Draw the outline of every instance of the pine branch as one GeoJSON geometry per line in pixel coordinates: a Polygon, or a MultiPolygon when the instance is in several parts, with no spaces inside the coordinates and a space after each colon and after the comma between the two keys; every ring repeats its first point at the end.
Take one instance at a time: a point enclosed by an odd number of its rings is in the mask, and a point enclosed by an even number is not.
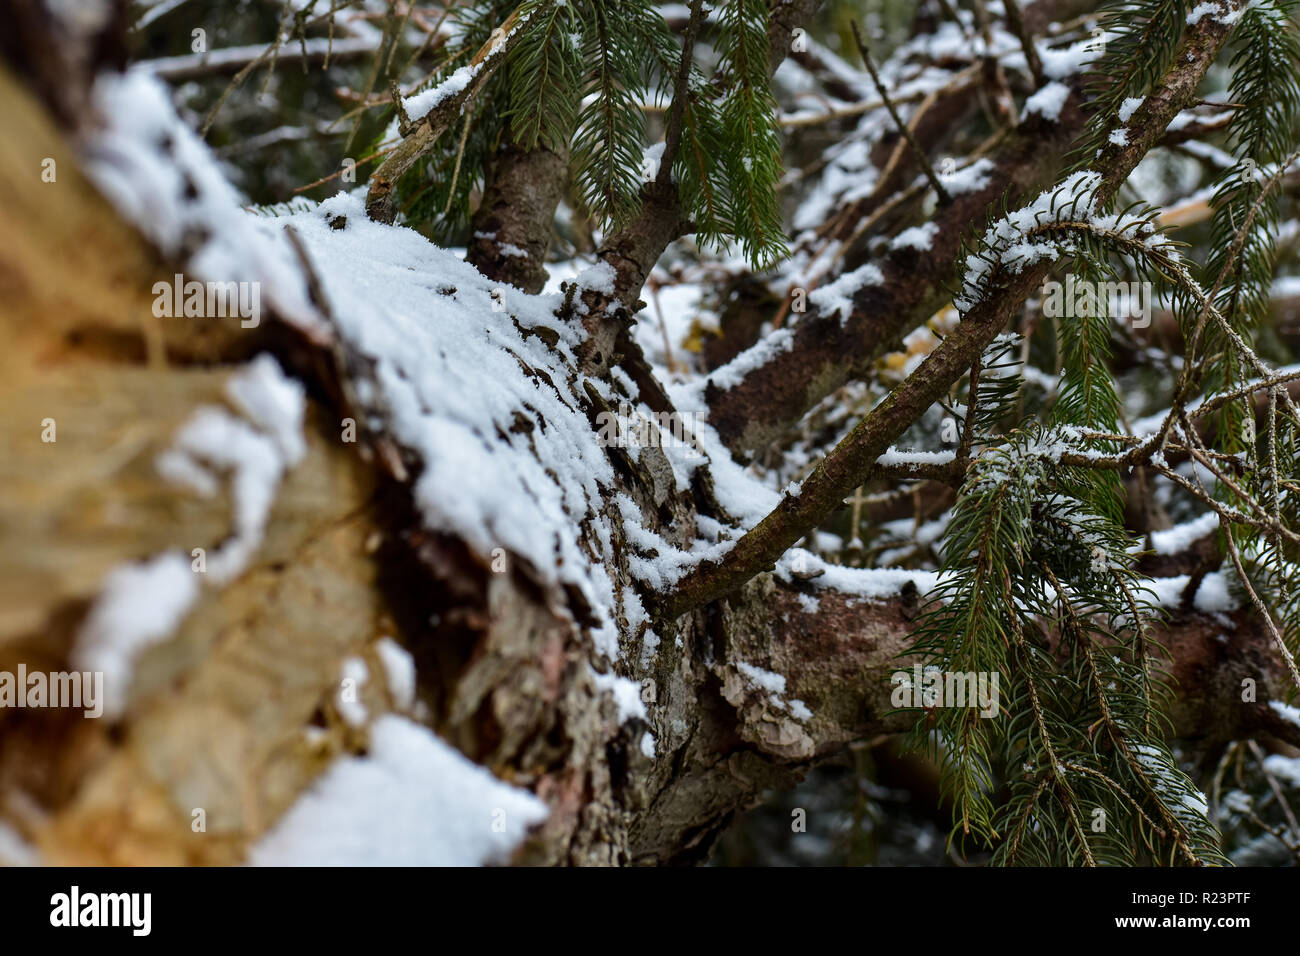
{"type": "Polygon", "coordinates": [[[580,81],[583,65],[581,48],[574,38],[578,26],[573,9],[568,3],[552,3],[548,0],[532,0],[520,7],[520,17],[529,22],[509,62],[510,105],[506,117],[514,144],[529,150],[541,144],[552,150],[567,148],[578,118],[580,81]]]}
{"type": "Polygon", "coordinates": [[[392,193],[399,179],[435,146],[441,134],[461,118],[463,109],[468,100],[477,94],[503,63],[524,34],[519,28],[522,11],[531,4],[521,4],[501,25],[464,68],[469,74],[454,75],[444,82],[445,93],[425,116],[417,118],[414,131],[392,152],[370,178],[366,203],[368,216],[375,221],[391,223],[397,213],[392,201],[392,193]]]}
{"type": "MultiPolygon", "coordinates": [[[[1015,274],[996,273],[987,294],[970,304],[956,330],[838,444],[805,480],[797,496],[786,495],[776,509],[739,540],[722,559],[701,564],[681,581],[674,593],[665,597],[659,614],[670,619],[727,594],[754,575],[772,567],[780,555],[821,522],[870,475],[877,459],[902,432],[951,387],[1046,277],[1047,265],[1040,263],[1015,274]]],[[[1204,18],[1188,30],[1167,74],[1135,113],[1134,129],[1139,133],[1127,143],[1106,151],[1096,164],[1097,178],[1092,205],[1097,209],[1107,204],[1169,123],[1183,109],[1196,100],[1198,85],[1227,38],[1228,28],[1216,19],[1204,18]]]]}

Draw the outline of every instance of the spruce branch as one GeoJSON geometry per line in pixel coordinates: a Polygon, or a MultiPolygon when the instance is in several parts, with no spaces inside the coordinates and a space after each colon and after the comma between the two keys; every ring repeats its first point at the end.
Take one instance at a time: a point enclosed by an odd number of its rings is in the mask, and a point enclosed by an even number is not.
{"type": "Polygon", "coordinates": [[[658,184],[665,188],[672,182],[672,168],[681,144],[683,123],[688,99],[691,95],[690,82],[695,42],[703,20],[703,0],[692,0],[689,20],[682,41],[682,54],[666,123],[665,144],[657,176],[658,184]]]}
{"type": "MultiPolygon", "coordinates": [[[[1047,773],[1066,810],[1069,822],[1087,866],[1096,866],[1090,844],[1079,820],[1076,806],[1077,798],[1063,772],[1064,767],[1055,750],[1045,716],[1045,712],[1032,668],[1026,668],[1025,679],[1029,694],[1030,708],[1038,734],[1039,741],[1047,756],[1047,773]]],[[[1011,616],[1011,630],[1016,646],[1027,659],[1032,656],[1026,644],[1019,618],[1013,609],[1011,616]]]]}
{"type": "MultiPolygon", "coordinates": [[[[1287,646],[1286,642],[1273,619],[1273,615],[1260,597],[1245,570],[1233,530],[1221,511],[1219,517],[1229,555],[1239,580],[1259,614],[1263,619],[1276,649],[1286,666],[1296,688],[1300,691],[1300,670],[1297,666],[1295,656],[1287,646]]],[[[1271,530],[1278,536],[1285,534],[1293,540],[1300,541],[1300,537],[1292,533],[1278,522],[1271,530]]],[[[1196,444],[1199,440],[1188,424],[1187,428],[1189,441],[1196,444]]],[[[1244,493],[1234,487],[1239,498],[1250,499],[1244,493]]],[[[1256,506],[1261,514],[1271,518],[1262,507],[1256,506]]],[[[1225,479],[1220,475],[1216,475],[1221,482],[1225,479]]]]}
{"type": "MultiPolygon", "coordinates": [[[[804,481],[798,495],[785,495],[779,505],[736,543],[723,558],[701,563],[680,581],[673,593],[664,597],[659,613],[668,620],[727,594],[758,573],[773,567],[780,555],[827,517],[854,488],[864,483],[891,442],[946,392],[1005,326],[1012,315],[1044,280],[1049,266],[1040,262],[1012,275],[994,268],[982,293],[969,307],[957,327],[905,380],[885,397],[818,465],[804,481]]],[[[1157,91],[1135,112],[1137,135],[1122,147],[1110,150],[1098,159],[1097,182],[1091,201],[1094,209],[1107,204],[1174,117],[1197,98],[1199,83],[1228,37],[1228,26],[1213,18],[1203,18],[1188,30],[1157,91]]]]}
{"type": "Polygon", "coordinates": [[[1202,862],[1191,847],[1195,839],[1168,804],[1168,794],[1152,780],[1150,774],[1129,743],[1129,734],[1113,713],[1101,673],[1096,652],[1086,624],[1070,599],[1066,588],[1046,562],[1041,562],[1041,569],[1055,591],[1068,620],[1068,630],[1075,635],[1085,663],[1090,687],[1110,739],[1122,756],[1128,767],[1142,784],[1169,832],[1174,838],[1176,850],[1194,867],[1202,862]]]}
{"type": "Polygon", "coordinates": [[[458,78],[446,80],[446,93],[428,113],[414,121],[414,129],[388,156],[371,177],[366,201],[367,213],[372,220],[391,223],[397,214],[391,197],[398,180],[435,146],[442,133],[462,117],[462,112],[468,100],[482,88],[504,62],[524,34],[520,27],[521,11],[528,4],[523,4],[511,13],[473,57],[466,68],[470,71],[469,79],[462,84],[458,78]]]}

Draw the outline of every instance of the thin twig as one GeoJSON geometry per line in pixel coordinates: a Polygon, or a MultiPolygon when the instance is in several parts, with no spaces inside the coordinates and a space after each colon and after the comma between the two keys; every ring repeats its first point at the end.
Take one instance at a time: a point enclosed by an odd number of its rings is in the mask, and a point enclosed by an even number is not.
{"type": "Polygon", "coordinates": [[[1245,572],[1238,549],[1230,528],[1221,516],[1220,522],[1223,527],[1230,557],[1239,578],[1256,609],[1266,623],[1269,633],[1297,688],[1300,688],[1300,672],[1291,653],[1287,647],[1284,639],[1273,620],[1271,614],[1258,595],[1245,572]]]}
{"type": "Polygon", "coordinates": [[[1021,44],[1026,60],[1027,65],[1033,79],[1036,88],[1041,88],[1045,83],[1045,78],[1042,63],[1037,51],[1033,38],[1028,32],[1017,0],[1004,0],[1004,4],[1008,25],[1021,44]]]}
{"type": "Polygon", "coordinates": [[[680,145],[682,135],[686,102],[690,95],[690,77],[695,41],[703,19],[702,0],[693,0],[689,19],[683,39],[683,48],[673,95],[667,118],[664,147],[656,177],[656,184],[662,188],[670,187],[672,180],[671,169],[680,145]]]}
{"type": "Polygon", "coordinates": [[[913,135],[908,125],[903,122],[895,106],[888,95],[860,32],[857,22],[851,21],[852,31],[861,57],[883,102],[901,134],[912,147],[923,170],[935,191],[940,203],[944,205],[951,203],[951,197],[943,186],[932,166],[927,155],[913,135]]]}

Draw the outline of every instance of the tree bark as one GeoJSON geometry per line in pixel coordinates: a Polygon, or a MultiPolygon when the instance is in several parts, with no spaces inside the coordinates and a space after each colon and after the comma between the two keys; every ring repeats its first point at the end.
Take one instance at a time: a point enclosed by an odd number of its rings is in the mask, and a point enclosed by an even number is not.
{"type": "MultiPolygon", "coordinates": [[[[356,416],[345,380],[352,356],[274,320],[252,335],[229,322],[149,318],[151,283],[184,265],[162,260],[76,173],[76,155],[42,103],[0,73],[0,101],[15,133],[0,144],[0,326],[9,347],[0,352],[0,433],[9,452],[0,465],[0,671],[19,664],[62,669],[102,582],[114,568],[169,550],[216,549],[231,531],[233,505],[228,494],[196,498],[163,481],[153,463],[196,409],[223,404],[224,383],[254,352],[267,351],[308,386],[307,455],[284,478],[256,558],[234,581],[209,587],[175,634],[141,654],[122,718],[92,723],[57,711],[0,711],[0,815],[53,863],[237,863],[334,758],[364,748],[364,733],[344,719],[336,702],[342,661],[360,655],[378,672],[376,641],[393,635],[417,658],[420,707],[411,714],[499,777],[536,792],[551,811],[516,854],[515,862],[556,864],[684,864],[700,862],[736,813],[856,741],[899,732],[912,722],[891,703],[889,674],[912,663],[904,656],[921,600],[912,587],[871,601],[765,571],[772,554],[662,623],[656,654],[645,627],[620,620],[623,675],[639,683],[649,718],[624,720],[593,674],[594,651],[580,595],[549,593],[521,560],[498,572],[470,543],[420,527],[402,451],[339,443],[339,420],[356,416]],[[749,668],[783,674],[788,698],[808,705],[808,718],[776,704],[749,668]],[[58,189],[38,184],[44,157],[58,161],[58,189]],[[46,418],[58,422],[57,442],[40,441],[46,418]],[[655,733],[655,757],[640,748],[646,730],[655,733]],[[193,832],[193,813],[202,809],[207,832],[193,832]]],[[[1288,678],[1253,614],[1211,615],[1178,613],[1162,631],[1176,688],[1175,732],[1208,748],[1249,735],[1271,734],[1300,743],[1267,703],[1281,698],[1288,678]],[[1244,679],[1258,682],[1258,703],[1242,704],[1244,679]]],[[[616,488],[636,502],[646,527],[683,546],[714,507],[706,477],[686,494],[665,483],[662,451],[647,448],[636,462],[611,448],[616,488]]],[[[628,567],[635,548],[615,522],[615,560],[607,569],[617,593],[640,587],[628,567]]],[[[372,716],[399,709],[381,681],[365,684],[362,699],[372,716]]],[[[973,339],[994,328],[1029,277],[969,327],[973,339]]],[[[836,494],[879,450],[877,440],[831,477],[836,494]]],[[[1030,162],[1023,143],[998,161],[1005,176],[1030,162]]],[[[600,396],[558,382],[593,416],[600,396]]],[[[935,397],[928,391],[905,393],[909,416],[935,397]]],[[[815,337],[806,347],[826,368],[828,344],[815,337]]],[[[845,334],[860,339],[872,320],[863,313],[845,334]]],[[[970,200],[969,216],[989,199],[987,190],[970,200]]]]}
{"type": "Polygon", "coordinates": [[[472,219],[472,235],[466,259],[486,276],[505,282],[531,294],[541,293],[548,276],[544,264],[549,245],[555,213],[568,181],[568,149],[552,150],[540,144],[535,148],[526,150],[513,145],[505,145],[494,158],[482,199],[472,219]]]}

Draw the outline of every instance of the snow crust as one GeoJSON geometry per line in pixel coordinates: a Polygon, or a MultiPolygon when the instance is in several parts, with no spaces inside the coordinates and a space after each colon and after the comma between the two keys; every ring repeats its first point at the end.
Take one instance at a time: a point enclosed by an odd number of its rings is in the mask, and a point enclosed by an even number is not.
{"type": "Polygon", "coordinates": [[[369,730],[369,751],[365,757],[347,757],[335,762],[251,850],[248,861],[254,866],[474,866],[504,861],[526,835],[529,827],[542,821],[549,813],[544,803],[531,794],[502,782],[422,726],[400,716],[388,715],[377,718],[369,730]]]}
{"type": "Polygon", "coordinates": [[[1065,84],[1053,80],[1026,99],[1023,113],[1024,117],[1036,114],[1046,119],[1054,122],[1058,120],[1060,112],[1069,96],[1070,87],[1065,84]]]}

